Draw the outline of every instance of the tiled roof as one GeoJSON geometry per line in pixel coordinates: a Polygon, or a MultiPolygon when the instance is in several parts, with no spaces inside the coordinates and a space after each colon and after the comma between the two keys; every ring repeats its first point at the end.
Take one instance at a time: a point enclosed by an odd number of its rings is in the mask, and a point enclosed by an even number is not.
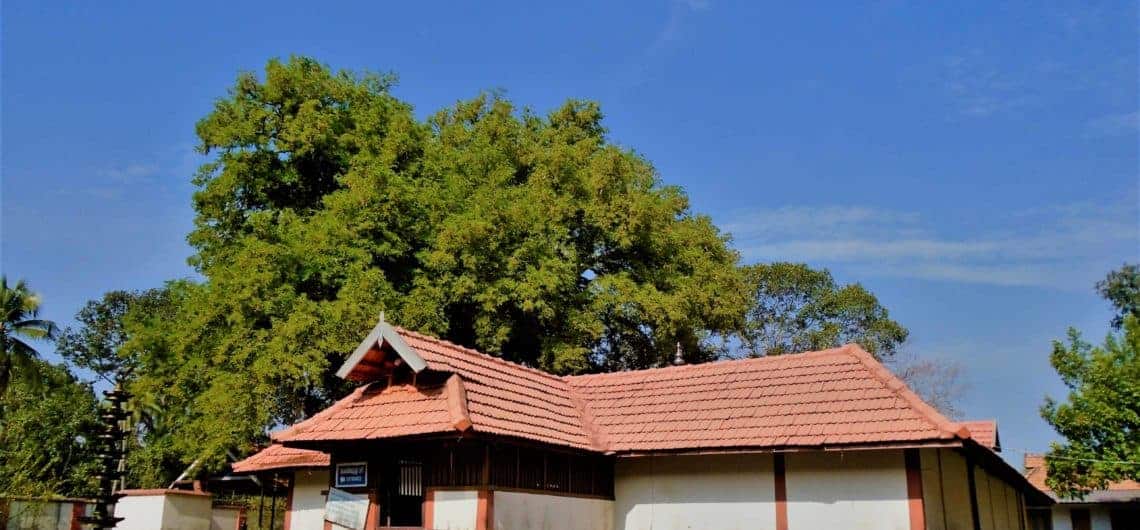
{"type": "MultiPolygon", "coordinates": [[[[1044,454],[1025,453],[1023,463],[1023,472],[1029,482],[1040,490],[1051,493],[1051,489],[1046,484],[1047,474],[1047,469],[1044,454]]],[[[1124,480],[1110,483],[1106,489],[1101,491],[1140,491],[1140,482],[1129,480],[1124,480]]],[[[1089,500],[1087,496],[1085,500],[1089,500]]]]}
{"type": "MultiPolygon", "coordinates": [[[[396,385],[386,389],[381,382],[365,385],[321,413],[276,435],[274,440],[288,442],[385,438],[466,430],[515,437],[574,448],[621,453],[718,448],[766,448],[919,443],[969,438],[971,431],[936,412],[865,351],[854,345],[815,352],[596,375],[559,377],[407,330],[390,328],[426,365],[425,382],[430,374],[453,374],[446,385],[396,385]]],[[[356,356],[369,364],[341,368],[344,373],[367,374],[383,364],[383,353],[356,356]]]]}
{"type": "Polygon", "coordinates": [[[462,378],[466,392],[470,419],[476,431],[523,438],[560,445],[581,448],[592,448],[591,440],[583,426],[581,412],[573,403],[569,386],[564,379],[539,370],[529,368],[428,336],[405,330],[398,329],[405,341],[427,361],[430,369],[456,373],[462,378]]]}
{"type": "Polygon", "coordinates": [[[1000,451],[1000,441],[998,437],[997,424],[996,420],[973,420],[961,422],[970,432],[972,438],[980,444],[995,451],[1000,451]]]}
{"type": "Polygon", "coordinates": [[[382,383],[374,383],[361,386],[348,396],[320,413],[272,436],[275,441],[355,440],[389,438],[454,431],[454,427],[450,419],[446,386],[441,384],[426,387],[407,384],[384,387],[382,383]]]}
{"type": "Polygon", "coordinates": [[[235,473],[250,473],[274,469],[317,467],[327,467],[330,462],[329,455],[319,451],[285,447],[279,444],[272,444],[260,451],[240,461],[234,463],[232,468],[235,473]]]}
{"type": "Polygon", "coordinates": [[[685,366],[565,378],[583,399],[609,450],[616,452],[752,447],[763,448],[917,442],[949,439],[966,435],[966,431],[931,408],[867,353],[854,345],[823,351],[685,366]]]}
{"type": "Polygon", "coordinates": [[[421,334],[399,329],[402,339],[426,360],[431,371],[453,373],[460,377],[463,397],[453,397],[450,404],[444,387],[417,388],[411,385],[398,386],[371,394],[366,389],[380,384],[366,385],[319,414],[273,437],[279,441],[344,440],[386,438],[419,434],[456,432],[456,413],[464,413],[475,431],[532,440],[583,449],[602,449],[594,445],[584,429],[580,411],[573,403],[568,383],[560,377],[512,363],[421,334]],[[448,408],[466,407],[462,412],[448,408]]]}

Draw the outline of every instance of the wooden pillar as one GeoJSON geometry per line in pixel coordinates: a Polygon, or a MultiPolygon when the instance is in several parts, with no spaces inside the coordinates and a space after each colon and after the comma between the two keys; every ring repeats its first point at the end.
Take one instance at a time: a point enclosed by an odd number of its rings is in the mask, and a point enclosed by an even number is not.
{"type": "Polygon", "coordinates": [[[422,520],[422,525],[424,529],[429,530],[433,529],[434,509],[434,497],[435,491],[431,489],[425,489],[424,494],[424,501],[422,507],[423,511],[422,520]]]}
{"type": "Polygon", "coordinates": [[[294,471],[289,477],[287,481],[287,494],[285,502],[283,520],[283,530],[291,530],[291,513],[293,509],[293,502],[294,490],[296,482],[296,475],[297,471],[294,471]]]}
{"type": "Polygon", "coordinates": [[[787,498],[786,479],[785,455],[781,453],[775,453],[773,457],[775,484],[775,496],[776,530],[788,530],[787,498]]]}
{"type": "Polygon", "coordinates": [[[85,510],[86,504],[82,502],[72,502],[72,510],[69,530],[82,530],[83,525],[80,520],[85,514],[85,510]]]}
{"type": "Polygon", "coordinates": [[[493,501],[493,492],[488,489],[480,489],[477,493],[477,503],[476,530],[493,530],[494,526],[493,501]]]}
{"type": "Polygon", "coordinates": [[[908,505],[910,530],[925,530],[925,517],[923,499],[921,460],[919,449],[904,449],[904,458],[906,473],[908,505]]]}
{"type": "Polygon", "coordinates": [[[366,516],[365,527],[366,530],[373,530],[380,527],[380,503],[378,493],[374,490],[368,492],[369,505],[366,516]]]}

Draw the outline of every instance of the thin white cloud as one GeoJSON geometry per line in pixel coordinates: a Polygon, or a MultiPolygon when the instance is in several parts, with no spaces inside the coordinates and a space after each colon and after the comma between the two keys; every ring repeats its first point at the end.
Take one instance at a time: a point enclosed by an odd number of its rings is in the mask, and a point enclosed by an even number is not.
{"type": "Polygon", "coordinates": [[[134,184],[148,180],[155,176],[158,172],[160,168],[155,164],[135,163],[131,163],[126,165],[113,167],[98,171],[97,175],[119,184],[134,184]]]}
{"type": "Polygon", "coordinates": [[[1087,275],[1096,275],[1124,260],[1140,259],[1140,222],[1135,190],[1114,204],[1075,203],[997,215],[982,229],[951,235],[933,228],[919,213],[890,211],[861,206],[788,207],[737,214],[725,225],[747,261],[800,261],[823,266],[840,265],[862,274],[930,279],[979,284],[1087,288],[1087,275]]]}

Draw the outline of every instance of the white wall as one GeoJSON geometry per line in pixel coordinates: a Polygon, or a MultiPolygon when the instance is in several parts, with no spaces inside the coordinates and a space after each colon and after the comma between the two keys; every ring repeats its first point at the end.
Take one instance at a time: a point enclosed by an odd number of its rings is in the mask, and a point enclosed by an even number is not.
{"type": "Polygon", "coordinates": [[[212,499],[211,495],[195,494],[172,493],[149,495],[129,495],[119,500],[115,512],[117,516],[125,518],[117,525],[116,530],[210,530],[212,513],[211,507],[212,499]]]}
{"type": "Polygon", "coordinates": [[[612,530],[614,522],[614,502],[609,500],[503,491],[493,491],[493,513],[495,530],[612,530]]]}
{"type": "Polygon", "coordinates": [[[212,497],[205,495],[192,495],[170,494],[166,496],[166,503],[162,519],[162,530],[210,530],[212,512],[211,507],[212,497]]]}
{"type": "MultiPolygon", "coordinates": [[[[1103,506],[1094,506],[1084,506],[1078,508],[1087,508],[1090,513],[1090,519],[1092,530],[1112,530],[1109,509],[1103,506]]],[[[1052,509],[1053,530],[1072,530],[1071,514],[1070,510],[1079,507],[1072,507],[1064,505],[1054,505],[1052,509]]]]}
{"type": "Polygon", "coordinates": [[[237,530],[238,526],[238,521],[240,514],[240,509],[235,507],[214,507],[211,512],[211,521],[210,530],[237,530]]]}
{"type": "Polygon", "coordinates": [[[156,522],[161,525],[165,502],[164,495],[129,495],[119,500],[115,508],[115,515],[125,519],[117,524],[116,530],[154,530],[156,522]]]}
{"type": "Polygon", "coordinates": [[[790,453],[786,455],[786,473],[788,525],[791,529],[817,529],[833,528],[877,530],[909,530],[909,512],[905,466],[902,451],[854,451],[843,453],[790,453]]]}
{"type": "Polygon", "coordinates": [[[615,469],[614,529],[622,530],[700,529],[717,530],[771,530],[775,528],[775,503],[773,461],[771,454],[741,454],[736,455],[659,456],[618,459],[615,469]]]}
{"type": "Polygon", "coordinates": [[[432,526],[434,530],[475,530],[478,511],[478,492],[473,490],[456,491],[452,490],[438,490],[433,492],[433,500],[432,507],[433,511],[432,526]]]}
{"type": "Polygon", "coordinates": [[[295,472],[290,517],[290,530],[322,530],[324,522],[324,511],[326,499],[324,492],[329,489],[329,472],[326,468],[319,470],[300,470],[295,472]]]}
{"type": "Polygon", "coordinates": [[[7,528],[11,530],[33,529],[38,530],[70,530],[73,511],[73,503],[69,502],[47,501],[27,501],[13,500],[8,504],[9,516],[7,528]]]}

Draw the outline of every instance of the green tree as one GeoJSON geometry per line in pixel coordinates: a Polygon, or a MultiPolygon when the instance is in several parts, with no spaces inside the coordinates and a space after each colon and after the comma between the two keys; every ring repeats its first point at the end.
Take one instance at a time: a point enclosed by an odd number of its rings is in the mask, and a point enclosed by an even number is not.
{"type": "Polygon", "coordinates": [[[21,373],[28,365],[19,364],[7,392],[0,396],[0,494],[42,496],[49,495],[86,496],[94,493],[90,480],[98,466],[90,441],[97,430],[97,402],[90,386],[79,382],[62,366],[32,358],[33,369],[26,375],[21,373]]]}
{"type": "Polygon", "coordinates": [[[3,311],[3,320],[0,324],[0,390],[0,395],[7,389],[14,373],[22,374],[30,381],[37,381],[34,370],[40,365],[35,362],[40,355],[26,340],[41,340],[54,338],[58,329],[54,322],[38,318],[40,303],[39,297],[30,291],[22,279],[10,287],[6,276],[0,276],[0,305],[3,311]]]}
{"type": "Polygon", "coordinates": [[[189,239],[197,251],[192,261],[205,280],[171,288],[172,312],[161,318],[128,318],[126,354],[140,359],[140,375],[132,387],[138,396],[164,396],[171,448],[187,463],[201,456],[218,465],[224,452],[263,436],[266,429],[316,412],[344,390],[331,373],[384,309],[390,321],[561,374],[667,363],[678,341],[692,362],[721,354],[710,337],[739,329],[747,300],[735,253],[708,217],[693,214],[681,189],[662,185],[654,168],[638,154],[607,139],[600,109],[593,102],[571,101],[545,116],[518,110],[501,96],[483,95],[417,121],[410,106],[390,95],[392,76],[335,72],[308,58],[268,63],[263,78],[245,73],[197,126],[201,152],[213,157],[195,176],[196,226],[189,239]]]}
{"type": "Polygon", "coordinates": [[[1119,269],[1111,272],[1101,281],[1097,283],[1096,287],[1099,294],[1111,303],[1117,313],[1114,317],[1111,324],[1117,330],[1121,329],[1125,318],[1129,315],[1140,317],[1140,266],[1133,264],[1125,264],[1119,269]]]}
{"type": "Polygon", "coordinates": [[[1064,438],[1064,442],[1054,442],[1045,458],[1048,468],[1048,485],[1061,496],[1079,496],[1091,490],[1104,488],[1108,483],[1125,479],[1140,480],[1140,319],[1131,314],[1123,318],[1122,332],[1108,335],[1102,347],[1095,347],[1082,340],[1078,331],[1071,329],[1067,343],[1055,340],[1050,361],[1070,391],[1067,400],[1061,404],[1048,397],[1041,411],[1043,418],[1064,438]]]}
{"type": "Polygon", "coordinates": [[[133,369],[137,363],[137,359],[125,356],[121,350],[128,338],[125,321],[131,311],[139,318],[160,317],[168,311],[170,303],[165,289],[150,289],[142,291],[112,291],[104,294],[100,299],[88,301],[76,315],[77,327],[69,327],[61,332],[56,339],[56,352],[76,366],[91,371],[110,382],[115,374],[125,369],[133,369]]]}
{"type": "Polygon", "coordinates": [[[784,354],[835,347],[847,343],[857,343],[873,355],[882,359],[892,357],[908,335],[908,331],[892,318],[874,295],[858,284],[839,286],[827,270],[811,268],[805,264],[777,262],[743,267],[750,296],[750,305],[746,315],[742,340],[744,351],[753,356],[784,354]]]}

